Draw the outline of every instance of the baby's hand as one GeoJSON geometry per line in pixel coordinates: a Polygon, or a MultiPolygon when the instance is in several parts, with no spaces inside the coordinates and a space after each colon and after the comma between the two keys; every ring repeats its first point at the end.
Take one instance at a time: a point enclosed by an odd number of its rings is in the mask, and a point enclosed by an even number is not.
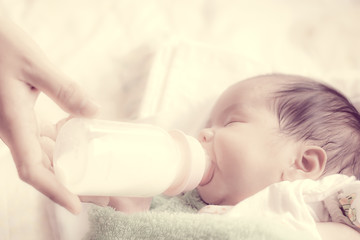
{"type": "Polygon", "coordinates": [[[126,213],[132,213],[146,211],[150,209],[151,201],[152,203],[152,199],[151,197],[147,198],[133,197],[121,197],[113,196],[109,197],[105,196],[81,196],[80,198],[82,202],[88,202],[96,204],[102,206],[109,206],[113,208],[117,211],[120,211],[126,213]]]}
{"type": "Polygon", "coordinates": [[[216,205],[208,205],[200,209],[198,213],[213,214],[217,214],[221,215],[226,213],[230,211],[233,207],[234,206],[216,205]]]}
{"type": "Polygon", "coordinates": [[[96,205],[102,206],[104,207],[109,205],[110,201],[110,197],[108,196],[79,196],[81,202],[97,204],[96,205]]]}
{"type": "Polygon", "coordinates": [[[126,213],[133,213],[147,211],[151,208],[150,207],[152,201],[152,197],[145,198],[137,197],[110,197],[110,199],[109,206],[113,207],[115,210],[120,211],[126,213]]]}

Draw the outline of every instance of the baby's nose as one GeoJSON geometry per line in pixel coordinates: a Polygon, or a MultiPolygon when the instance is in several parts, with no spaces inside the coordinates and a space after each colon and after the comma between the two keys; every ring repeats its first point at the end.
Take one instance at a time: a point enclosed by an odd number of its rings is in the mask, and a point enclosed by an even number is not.
{"type": "Polygon", "coordinates": [[[202,130],[201,130],[199,134],[199,141],[202,142],[209,142],[213,139],[214,133],[212,129],[210,128],[206,128],[202,130]]]}

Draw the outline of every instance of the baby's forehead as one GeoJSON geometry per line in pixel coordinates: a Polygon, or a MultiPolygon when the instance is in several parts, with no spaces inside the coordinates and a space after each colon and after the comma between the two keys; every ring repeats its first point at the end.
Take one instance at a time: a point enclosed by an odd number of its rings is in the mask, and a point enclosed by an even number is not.
{"type": "Polygon", "coordinates": [[[270,76],[260,76],[243,80],[236,83],[231,86],[220,96],[219,100],[237,101],[244,101],[250,103],[253,101],[259,101],[261,102],[267,99],[273,95],[273,93],[280,89],[282,85],[286,80],[282,78],[270,76]]]}
{"type": "Polygon", "coordinates": [[[245,88],[246,90],[251,92],[254,91],[261,91],[265,92],[272,91],[278,89],[285,83],[289,81],[290,80],[286,78],[281,76],[273,75],[264,75],[262,76],[258,76],[250,78],[240,81],[236,83],[232,86],[229,88],[233,87],[239,89],[245,88]]]}
{"type": "Polygon", "coordinates": [[[263,109],[270,110],[269,105],[270,101],[273,97],[273,93],[278,89],[280,85],[281,79],[270,77],[254,77],[236,83],[231,86],[226,90],[223,93],[218,99],[213,108],[214,116],[224,112],[224,110],[231,107],[235,105],[243,109],[251,108],[254,109],[263,109]]]}

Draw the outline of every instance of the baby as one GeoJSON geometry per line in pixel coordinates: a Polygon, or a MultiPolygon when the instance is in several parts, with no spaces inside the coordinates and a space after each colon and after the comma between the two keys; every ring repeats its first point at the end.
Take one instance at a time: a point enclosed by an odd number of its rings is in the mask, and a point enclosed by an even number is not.
{"type": "MultiPolygon", "coordinates": [[[[358,111],[342,94],[330,87],[316,81],[304,77],[280,74],[272,74],[259,76],[241,81],[229,87],[220,97],[213,108],[206,126],[199,134],[199,139],[211,160],[210,174],[197,189],[198,194],[204,202],[210,205],[232,206],[237,204],[275,183],[305,179],[317,180],[332,174],[338,173],[360,177],[359,145],[360,139],[360,116],[358,111]]],[[[110,197],[106,198],[101,197],[96,201],[90,200],[99,204],[111,206],[118,210],[129,212],[148,209],[152,199],[110,197]]],[[[357,233],[344,225],[340,226],[331,226],[328,228],[318,227],[324,239],[331,239],[325,234],[339,229],[342,237],[347,232],[352,237],[359,237],[357,233]]],[[[215,213],[222,213],[230,208],[214,208],[210,206],[205,208],[200,212],[215,213]]],[[[330,235],[336,239],[337,235],[330,235]]],[[[83,197],[84,202],[89,200],[83,197]]]]}
{"type": "Polygon", "coordinates": [[[271,184],[286,180],[291,181],[299,179],[318,179],[323,176],[335,173],[354,175],[359,179],[360,175],[360,149],[358,145],[360,141],[360,115],[353,105],[342,95],[334,89],[320,83],[304,77],[275,74],[251,78],[237,83],[226,90],[220,97],[213,109],[206,129],[202,130],[200,134],[200,140],[207,151],[212,161],[212,177],[206,185],[198,187],[199,194],[204,201],[210,204],[223,205],[233,205],[256,193],[271,184]]]}
{"type": "MultiPolygon", "coordinates": [[[[206,128],[200,132],[200,140],[207,151],[212,161],[212,174],[205,185],[199,186],[197,190],[202,200],[209,204],[216,205],[235,205],[265,188],[275,183],[283,181],[293,181],[301,179],[311,179],[316,180],[328,175],[338,173],[360,177],[360,157],[358,144],[360,140],[360,116],[358,111],[342,94],[330,87],[313,80],[304,77],[279,74],[274,74],[254,77],[237,83],[226,90],[220,97],[213,108],[206,128]]],[[[348,233],[351,239],[356,239],[360,238],[359,234],[344,225],[316,225],[323,239],[339,239],[348,233]]],[[[232,207],[218,207],[209,205],[200,211],[210,213],[225,213],[232,207]]]]}

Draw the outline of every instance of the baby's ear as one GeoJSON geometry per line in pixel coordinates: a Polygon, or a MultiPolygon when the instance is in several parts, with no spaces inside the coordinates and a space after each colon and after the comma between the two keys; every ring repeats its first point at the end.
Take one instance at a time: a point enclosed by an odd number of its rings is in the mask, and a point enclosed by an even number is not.
{"type": "Polygon", "coordinates": [[[299,179],[317,179],[321,176],[324,171],[327,160],[327,156],[325,151],[323,148],[316,146],[305,146],[302,151],[299,157],[295,161],[292,166],[284,170],[283,175],[283,180],[287,180],[291,181],[299,179]]]}

